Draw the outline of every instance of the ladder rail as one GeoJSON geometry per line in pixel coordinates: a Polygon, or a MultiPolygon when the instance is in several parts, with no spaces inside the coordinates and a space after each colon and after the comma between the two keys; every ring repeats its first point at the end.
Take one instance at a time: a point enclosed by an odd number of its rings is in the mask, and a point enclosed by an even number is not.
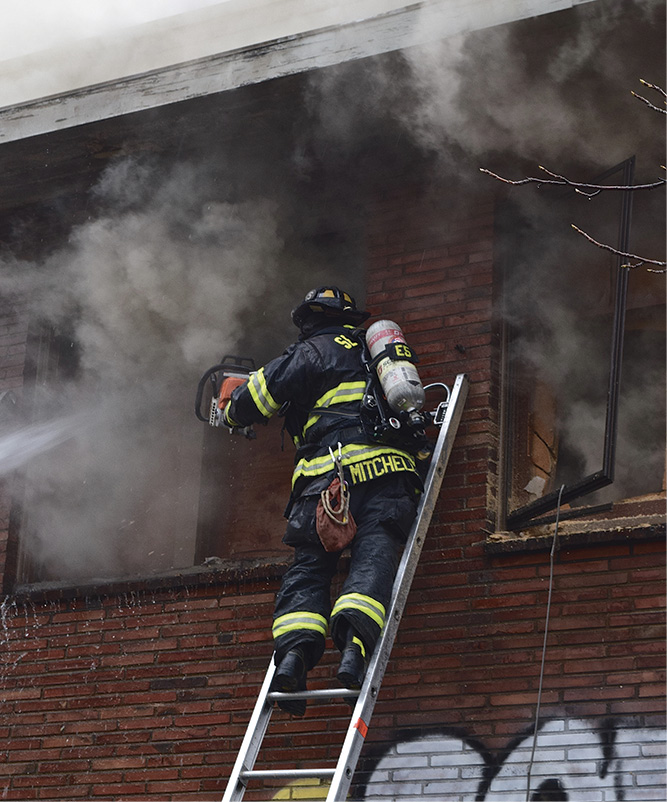
{"type": "Polygon", "coordinates": [[[369,662],[362,688],[358,691],[343,689],[326,689],[285,694],[269,691],[276,668],[272,658],[263,683],[227,786],[222,802],[242,800],[248,780],[252,778],[332,778],[325,802],[339,802],[346,799],[366,735],[418,563],[461,418],[469,387],[469,380],[467,374],[458,374],[451,391],[434,450],[415,519],[400,560],[393,586],[384,629],[369,662]],[[339,697],[357,697],[339,757],[335,768],[299,769],[253,770],[254,765],[273,711],[273,702],[284,695],[291,698],[328,699],[339,697]]]}
{"type": "Polygon", "coordinates": [[[468,377],[461,373],[456,379],[436,444],[417,515],[403,553],[395,579],[384,631],[370,660],[363,686],[352,716],[327,797],[327,802],[335,802],[346,799],[390,656],[430,523],[460,420],[468,390],[468,377]]]}
{"type": "Polygon", "coordinates": [[[233,768],[229,778],[223,802],[234,802],[242,799],[249,779],[283,778],[288,779],[315,777],[326,779],[334,776],[335,768],[307,769],[253,770],[262,743],[274,709],[273,702],[284,697],[292,699],[302,698],[322,700],[333,699],[355,698],[359,696],[360,691],[343,688],[333,688],[289,693],[271,692],[270,687],[276,668],[273,656],[270,662],[233,768]]]}
{"type": "Polygon", "coordinates": [[[225,793],[223,797],[223,802],[232,802],[243,799],[246,783],[247,772],[253,769],[256,759],[273,711],[273,703],[268,700],[269,690],[275,673],[276,667],[273,659],[271,659],[255,705],[247,726],[246,731],[233,768],[228,781],[225,793]]]}

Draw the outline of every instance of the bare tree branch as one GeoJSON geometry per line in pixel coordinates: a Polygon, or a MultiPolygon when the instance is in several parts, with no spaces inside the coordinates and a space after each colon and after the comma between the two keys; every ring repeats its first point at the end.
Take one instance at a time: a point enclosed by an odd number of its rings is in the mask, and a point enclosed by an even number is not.
{"type": "MultiPolygon", "coordinates": [[[[502,177],[485,168],[480,168],[480,171],[508,185],[517,186],[529,184],[566,186],[590,199],[603,192],[610,191],[642,191],[665,187],[667,179],[663,179],[647,184],[617,185],[601,185],[573,181],[565,176],[554,172],[539,164],[538,169],[543,171],[550,178],[528,177],[517,180],[513,180],[502,177]]],[[[636,260],[620,265],[625,268],[632,269],[649,264],[657,266],[654,268],[646,268],[647,272],[660,273],[667,273],[667,263],[623,252],[609,245],[599,242],[572,223],[572,228],[596,246],[627,259],[636,260]]],[[[667,92],[660,87],[640,79],[641,84],[655,91],[662,96],[663,102],[667,104],[667,92]]],[[[631,91],[631,94],[646,104],[653,110],[667,114],[667,110],[658,107],[645,98],[631,91]]],[[[665,170],[665,166],[661,166],[661,170],[665,170]]]]}
{"type": "Polygon", "coordinates": [[[647,99],[643,97],[632,91],[631,93],[634,97],[638,99],[644,103],[653,110],[663,114],[667,114],[667,110],[656,106],[647,99]]]}
{"type": "Polygon", "coordinates": [[[648,82],[643,79],[639,79],[641,83],[647,87],[656,91],[667,101],[667,91],[656,85],[652,84],[648,82]]]}
{"type": "MultiPolygon", "coordinates": [[[[637,94],[633,91],[630,91],[632,95],[646,104],[652,109],[660,113],[667,114],[667,109],[661,108],[655,105],[645,98],[637,94]]],[[[640,82],[645,86],[658,92],[663,98],[663,103],[667,102],[667,93],[662,88],[641,79],[640,82]]]]}
{"type": "MultiPolygon", "coordinates": [[[[537,168],[543,171],[551,178],[528,177],[520,180],[512,180],[504,178],[484,168],[480,168],[480,171],[491,176],[504,183],[517,186],[535,182],[540,185],[556,185],[573,187],[575,191],[588,197],[593,197],[603,191],[624,191],[647,190],[662,187],[667,183],[666,179],[661,179],[653,183],[621,186],[615,185],[599,185],[573,181],[562,175],[553,172],[540,164],[537,168]]],[[[667,92],[660,87],[639,78],[641,84],[660,94],[667,104],[667,92]]],[[[631,92],[635,96],[654,110],[663,113],[667,113],[667,109],[659,108],[645,98],[631,92]]]]}
{"type": "Polygon", "coordinates": [[[662,187],[667,184],[667,179],[662,179],[648,184],[626,185],[599,185],[573,181],[550,171],[544,167],[538,164],[538,168],[544,171],[549,175],[554,176],[553,180],[536,177],[529,177],[518,180],[511,180],[500,176],[485,168],[479,168],[481,172],[489,175],[504,183],[512,185],[522,185],[530,183],[536,183],[542,185],[551,185],[568,186],[580,191],[584,194],[589,194],[583,190],[588,190],[592,191],[592,196],[602,191],[623,191],[648,190],[662,187]]]}
{"type": "Polygon", "coordinates": [[[570,224],[572,228],[596,246],[619,256],[630,259],[637,260],[635,264],[626,263],[621,265],[622,267],[632,269],[648,264],[659,266],[660,269],[652,268],[646,268],[647,272],[659,273],[663,273],[667,272],[667,263],[663,261],[655,260],[624,252],[606,244],[601,243],[573,224],[570,224]]]}

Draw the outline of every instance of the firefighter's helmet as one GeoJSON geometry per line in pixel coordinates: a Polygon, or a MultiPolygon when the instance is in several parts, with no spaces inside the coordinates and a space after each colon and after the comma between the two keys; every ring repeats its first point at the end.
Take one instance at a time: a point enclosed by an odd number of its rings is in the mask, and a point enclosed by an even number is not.
{"type": "Polygon", "coordinates": [[[309,291],[301,304],[292,310],[292,320],[297,327],[302,328],[304,324],[312,315],[316,315],[339,320],[356,325],[360,324],[370,316],[368,312],[357,309],[355,300],[351,295],[335,286],[323,286],[309,291]]]}

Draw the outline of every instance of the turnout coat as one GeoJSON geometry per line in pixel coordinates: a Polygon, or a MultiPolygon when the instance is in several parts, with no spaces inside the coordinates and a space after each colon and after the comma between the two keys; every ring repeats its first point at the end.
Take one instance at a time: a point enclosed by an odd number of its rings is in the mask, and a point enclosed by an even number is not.
{"type": "Polygon", "coordinates": [[[362,403],[369,377],[363,360],[364,348],[363,331],[346,325],[330,325],[303,336],[281,355],[251,374],[247,383],[235,390],[224,414],[229,426],[246,426],[264,421],[278,412],[285,417],[285,427],[296,447],[291,496],[285,514],[289,521],[283,541],[296,548],[295,561],[285,575],[277,598],[273,629],[278,657],[297,643],[315,641],[312,662],[316,663],[323,649],[331,614],[331,632],[338,646],[345,638],[344,620],[353,626],[370,649],[382,629],[400,548],[414,518],[421,485],[415,455],[406,449],[373,441],[362,421],[362,403]],[[346,480],[350,486],[351,510],[359,527],[352,545],[350,570],[341,595],[330,612],[329,587],[339,554],[327,554],[319,542],[315,527],[315,512],[321,491],[327,487],[335,472],[330,448],[341,455],[346,480]]]}

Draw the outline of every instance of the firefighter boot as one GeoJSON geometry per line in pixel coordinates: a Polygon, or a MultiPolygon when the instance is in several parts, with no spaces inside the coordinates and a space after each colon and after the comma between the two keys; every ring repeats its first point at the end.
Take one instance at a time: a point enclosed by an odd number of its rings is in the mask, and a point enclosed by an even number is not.
{"type": "MultiPolygon", "coordinates": [[[[300,647],[294,647],[284,656],[276,670],[270,690],[285,693],[292,693],[306,690],[306,676],[307,672],[304,653],[300,647]]],[[[306,708],[306,699],[281,699],[276,702],[280,708],[294,716],[304,716],[306,708]]]]}
{"type": "Polygon", "coordinates": [[[363,642],[351,630],[346,645],[342,653],[341,659],[337,674],[337,680],[345,687],[352,690],[360,690],[366,671],[366,661],[365,648],[363,642]]]}

